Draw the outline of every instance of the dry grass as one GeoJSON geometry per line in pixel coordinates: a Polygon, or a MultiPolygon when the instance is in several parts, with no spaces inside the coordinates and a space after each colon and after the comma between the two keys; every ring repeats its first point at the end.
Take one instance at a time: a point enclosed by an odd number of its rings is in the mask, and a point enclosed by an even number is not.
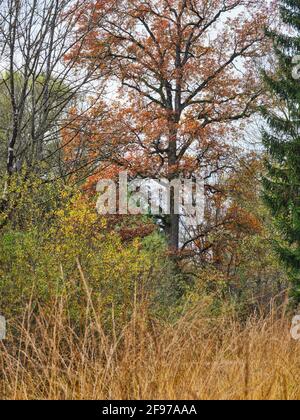
{"type": "Polygon", "coordinates": [[[83,337],[76,334],[63,314],[64,301],[55,304],[50,313],[33,316],[30,308],[15,332],[20,338],[3,342],[0,348],[0,390],[2,399],[264,399],[300,399],[300,343],[293,342],[289,334],[289,321],[271,314],[267,319],[251,319],[243,327],[233,320],[212,321],[201,317],[198,311],[191,313],[172,326],[163,326],[149,321],[142,311],[136,313],[119,337],[105,335],[91,307],[87,307],[87,323],[83,337]]]}

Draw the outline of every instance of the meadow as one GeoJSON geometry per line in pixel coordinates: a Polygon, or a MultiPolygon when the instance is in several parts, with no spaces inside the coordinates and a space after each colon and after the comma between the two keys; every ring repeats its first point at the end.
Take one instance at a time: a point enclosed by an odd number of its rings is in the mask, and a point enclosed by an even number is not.
{"type": "Polygon", "coordinates": [[[100,320],[97,316],[88,322],[83,336],[78,336],[62,313],[63,301],[58,301],[48,314],[32,315],[32,308],[28,307],[22,323],[15,326],[19,339],[0,343],[1,369],[0,391],[3,399],[100,400],[132,400],[136,399],[173,400],[298,400],[300,396],[299,374],[300,370],[300,343],[291,339],[289,318],[281,311],[270,312],[268,317],[251,317],[243,326],[233,318],[213,320],[199,316],[199,308],[187,314],[171,326],[160,324],[148,318],[141,308],[137,308],[130,321],[119,334],[108,337],[103,331],[100,320]]]}

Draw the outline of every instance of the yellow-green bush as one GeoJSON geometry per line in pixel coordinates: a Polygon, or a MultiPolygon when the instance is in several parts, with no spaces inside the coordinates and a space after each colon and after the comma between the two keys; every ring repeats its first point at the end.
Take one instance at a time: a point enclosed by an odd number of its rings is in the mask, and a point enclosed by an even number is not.
{"type": "Polygon", "coordinates": [[[113,321],[116,328],[121,327],[129,318],[137,305],[147,305],[150,313],[154,310],[161,315],[168,312],[173,291],[172,282],[173,271],[172,264],[166,256],[164,241],[156,234],[146,239],[135,239],[124,244],[116,233],[107,229],[105,219],[99,217],[91,204],[79,194],[70,195],[70,191],[62,188],[55,192],[48,189],[42,193],[41,184],[32,189],[38,194],[50,197],[50,201],[60,203],[56,206],[52,205],[46,214],[39,213],[39,206],[33,193],[28,196],[22,196],[10,221],[0,235],[0,295],[1,311],[7,318],[21,316],[28,302],[32,300],[38,310],[39,305],[52,304],[63,296],[69,306],[64,308],[77,326],[84,325],[87,306],[93,307],[107,328],[111,328],[113,321]],[[19,211],[24,215],[21,221],[18,216],[19,211]],[[29,214],[24,213],[26,204],[29,214]]]}

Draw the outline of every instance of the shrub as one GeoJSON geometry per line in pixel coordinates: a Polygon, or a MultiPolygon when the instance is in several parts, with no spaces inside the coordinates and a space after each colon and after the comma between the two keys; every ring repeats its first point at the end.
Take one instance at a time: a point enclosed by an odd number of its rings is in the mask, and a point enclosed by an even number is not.
{"type": "Polygon", "coordinates": [[[59,201],[65,204],[56,207],[43,219],[39,214],[33,224],[30,217],[17,224],[18,216],[14,215],[14,223],[9,223],[0,237],[0,286],[1,312],[7,317],[21,317],[29,301],[35,308],[46,303],[55,303],[63,296],[67,303],[65,308],[75,325],[80,328],[84,325],[88,299],[101,317],[106,329],[112,329],[112,322],[117,330],[128,321],[137,305],[147,305],[150,314],[156,313],[164,317],[170,310],[170,306],[176,300],[172,285],[174,270],[171,261],[167,258],[164,240],[158,234],[142,239],[137,238],[125,244],[116,233],[107,229],[105,220],[99,217],[89,201],[79,194],[71,196],[68,190],[61,189],[58,193],[61,197],[59,201]]]}

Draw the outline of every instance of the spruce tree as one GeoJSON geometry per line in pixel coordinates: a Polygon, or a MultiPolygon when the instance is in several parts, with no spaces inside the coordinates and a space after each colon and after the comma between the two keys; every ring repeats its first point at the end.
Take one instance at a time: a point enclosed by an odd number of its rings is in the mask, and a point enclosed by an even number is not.
{"type": "Polygon", "coordinates": [[[263,129],[263,141],[268,153],[268,157],[266,161],[266,175],[263,180],[264,192],[264,197],[283,238],[281,243],[276,242],[276,247],[282,260],[286,264],[292,283],[292,295],[296,301],[300,303],[300,75],[296,63],[300,64],[300,0],[285,0],[280,2],[280,13],[283,23],[287,25],[287,30],[280,33],[273,31],[267,31],[268,35],[273,42],[275,54],[278,64],[274,72],[264,72],[263,77],[273,103],[272,107],[262,109],[269,128],[263,129]]]}

